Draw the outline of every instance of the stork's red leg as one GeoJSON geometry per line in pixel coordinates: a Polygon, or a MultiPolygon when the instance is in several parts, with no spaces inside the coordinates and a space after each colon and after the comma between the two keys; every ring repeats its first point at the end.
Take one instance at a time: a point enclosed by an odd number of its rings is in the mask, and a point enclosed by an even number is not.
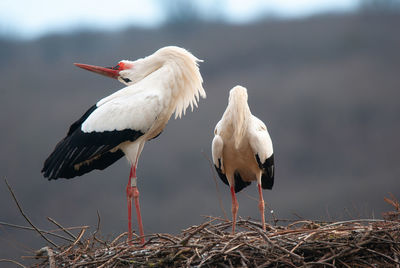
{"type": "Polygon", "coordinates": [[[128,240],[132,242],[132,213],[131,215],[132,207],[132,197],[134,198],[137,215],[137,217],[141,239],[141,243],[144,244],[144,235],[142,222],[139,203],[139,192],[137,188],[136,167],[136,162],[134,166],[132,164],[130,173],[129,180],[126,191],[127,191],[128,213],[128,240]]]}
{"type": "Polygon", "coordinates": [[[236,219],[237,215],[238,208],[238,204],[235,193],[234,188],[232,185],[230,188],[231,192],[232,202],[232,222],[233,220],[232,227],[232,234],[236,233],[235,232],[236,219]]]}
{"type": "Polygon", "coordinates": [[[264,231],[266,231],[265,218],[264,214],[265,206],[263,198],[261,185],[259,182],[258,186],[259,196],[259,208],[261,216],[262,223],[262,227],[264,231]]]}
{"type": "Polygon", "coordinates": [[[128,239],[130,244],[132,240],[132,216],[131,212],[132,210],[131,205],[132,207],[132,202],[133,190],[131,186],[133,176],[136,176],[135,167],[133,164],[131,167],[129,179],[128,184],[126,190],[127,196],[128,214],[128,239]]]}
{"type": "Polygon", "coordinates": [[[142,222],[140,207],[139,202],[139,192],[137,188],[137,186],[136,186],[134,187],[133,188],[133,195],[135,203],[136,211],[137,215],[137,219],[139,227],[139,231],[141,239],[141,243],[144,244],[145,242],[144,238],[144,234],[142,222]]]}

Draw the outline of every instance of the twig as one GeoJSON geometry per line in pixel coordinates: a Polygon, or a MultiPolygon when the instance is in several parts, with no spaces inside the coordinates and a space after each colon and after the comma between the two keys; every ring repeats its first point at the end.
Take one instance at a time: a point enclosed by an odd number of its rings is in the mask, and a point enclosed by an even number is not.
{"type": "Polygon", "coordinates": [[[126,248],[122,250],[118,253],[116,254],[111,258],[107,261],[103,263],[103,264],[98,267],[98,268],[102,268],[109,264],[114,260],[119,257],[124,253],[129,250],[129,246],[128,248],[126,248]]]}
{"type": "Polygon", "coordinates": [[[302,262],[304,261],[304,258],[286,249],[271,241],[268,237],[260,228],[254,227],[254,228],[263,238],[266,241],[273,247],[276,247],[285,253],[289,255],[302,262]]]}
{"type": "Polygon", "coordinates": [[[344,262],[340,260],[338,260],[339,262],[347,268],[351,268],[349,265],[344,262]]]}
{"type": "MultiPolygon", "coordinates": [[[[26,226],[22,226],[14,224],[4,222],[0,222],[0,225],[16,228],[21,229],[27,230],[31,230],[35,231],[35,229],[31,227],[26,226]]],[[[40,229],[39,229],[41,232],[46,234],[51,235],[55,237],[63,239],[70,242],[74,242],[75,241],[69,238],[52,232],[40,229]]]]}
{"type": "Polygon", "coordinates": [[[400,225],[400,222],[392,221],[377,219],[354,219],[356,220],[351,220],[336,222],[326,225],[323,227],[328,227],[332,226],[345,224],[349,223],[366,222],[376,222],[391,223],[400,225]]]}
{"type": "Polygon", "coordinates": [[[290,229],[292,226],[303,223],[304,224],[314,224],[313,221],[309,220],[299,220],[301,221],[296,221],[292,223],[287,225],[287,229],[288,228],[290,229]]]}
{"type": "Polygon", "coordinates": [[[370,252],[381,256],[391,261],[392,262],[397,264],[398,266],[400,263],[400,262],[395,260],[396,259],[391,258],[391,257],[377,251],[367,248],[364,249],[370,252]]]}
{"type": "Polygon", "coordinates": [[[100,229],[101,218],[100,217],[99,210],[97,210],[97,218],[98,218],[96,230],[93,235],[93,239],[98,242],[106,246],[107,247],[108,247],[107,243],[104,241],[100,239],[96,236],[100,229]]]}
{"type": "Polygon", "coordinates": [[[208,162],[210,166],[211,171],[213,176],[213,179],[215,183],[217,194],[217,195],[219,202],[220,207],[224,215],[224,218],[227,219],[228,219],[225,209],[224,209],[222,201],[221,196],[218,185],[215,173],[213,166],[213,164],[209,157],[206,155],[204,151],[202,151],[203,156],[205,157],[208,162]]]}
{"type": "MultiPolygon", "coordinates": [[[[275,215],[275,214],[274,210],[270,207],[268,203],[265,203],[265,206],[269,211],[272,216],[272,220],[274,225],[276,226],[278,222],[279,221],[280,221],[275,215]]],[[[272,229],[272,226],[271,227],[272,229]]]]}
{"type": "Polygon", "coordinates": [[[56,265],[54,257],[54,253],[52,249],[46,246],[46,247],[41,248],[39,251],[38,250],[36,256],[38,257],[43,255],[45,253],[47,254],[49,262],[49,268],[56,268],[56,265]]]}
{"type": "Polygon", "coordinates": [[[122,233],[113,240],[110,244],[112,246],[114,246],[117,241],[122,237],[127,235],[127,232],[123,232],[125,233],[122,233]]]}
{"type": "Polygon", "coordinates": [[[235,250],[244,245],[246,244],[244,243],[237,245],[231,248],[224,252],[226,254],[227,254],[235,250]]]}
{"type": "Polygon", "coordinates": [[[65,251],[60,254],[61,255],[63,255],[71,250],[73,246],[75,246],[80,240],[83,236],[83,233],[84,235],[86,229],[82,229],[80,233],[76,239],[65,251]]]}
{"type": "Polygon", "coordinates": [[[62,230],[68,235],[71,237],[75,240],[76,240],[76,236],[69,231],[67,230],[60,224],[53,219],[49,217],[47,217],[47,219],[58,227],[62,230]]]}
{"type": "Polygon", "coordinates": [[[306,265],[313,265],[311,266],[316,267],[317,265],[325,267],[327,266],[331,267],[336,268],[336,266],[332,264],[325,262],[320,261],[322,262],[307,262],[306,265]]]}
{"type": "Polygon", "coordinates": [[[227,242],[221,250],[221,252],[225,253],[225,250],[231,243],[239,238],[245,234],[241,232],[242,233],[237,233],[234,237],[227,242]]]}
{"type": "Polygon", "coordinates": [[[99,232],[100,228],[100,224],[101,220],[99,212],[99,210],[95,211],[97,212],[97,218],[98,218],[96,230],[94,233],[94,236],[99,232]]]}
{"type": "Polygon", "coordinates": [[[238,252],[240,255],[242,259],[243,261],[244,259],[245,264],[242,266],[246,267],[244,266],[248,266],[246,264],[250,262],[249,261],[241,251],[238,251],[238,252]]]}
{"type": "Polygon", "coordinates": [[[28,268],[27,267],[20,263],[14,260],[8,259],[0,259],[0,262],[7,262],[12,263],[24,268],[28,268]]]}
{"type": "Polygon", "coordinates": [[[196,227],[195,230],[185,237],[179,241],[179,244],[183,245],[187,245],[186,244],[189,240],[192,237],[198,232],[204,228],[208,225],[213,221],[215,220],[213,219],[209,221],[200,225],[201,226],[196,227]]]}
{"type": "Polygon", "coordinates": [[[22,215],[27,221],[40,235],[44,239],[55,247],[58,248],[59,248],[59,246],[45,236],[31,221],[26,215],[23,211],[15,195],[6,178],[4,178],[4,180],[19,210],[22,215]]]}
{"type": "Polygon", "coordinates": [[[302,241],[299,242],[296,246],[292,248],[293,249],[289,251],[293,253],[298,247],[299,247],[309,238],[317,232],[314,232],[309,234],[304,238],[303,237],[302,241]]]}
{"type": "Polygon", "coordinates": [[[157,237],[161,239],[166,240],[170,242],[175,245],[179,242],[172,239],[166,235],[160,234],[156,234],[157,237]]]}

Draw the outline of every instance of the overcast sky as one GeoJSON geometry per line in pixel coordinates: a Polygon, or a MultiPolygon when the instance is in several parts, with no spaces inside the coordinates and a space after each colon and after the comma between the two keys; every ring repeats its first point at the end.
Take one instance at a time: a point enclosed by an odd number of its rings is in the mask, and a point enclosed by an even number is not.
{"type": "MultiPolygon", "coordinates": [[[[160,5],[161,0],[85,0],[56,1],[52,0],[0,0],[0,35],[9,35],[26,38],[35,38],[50,32],[68,31],[80,28],[115,30],[124,27],[134,25],[145,27],[155,27],[162,24],[165,19],[165,3],[160,5]]],[[[291,18],[307,16],[321,12],[352,11],[356,6],[359,0],[245,0],[201,0],[195,1],[203,14],[212,14],[216,6],[219,10],[218,14],[223,20],[233,23],[243,23],[248,22],[266,14],[291,18]]]]}

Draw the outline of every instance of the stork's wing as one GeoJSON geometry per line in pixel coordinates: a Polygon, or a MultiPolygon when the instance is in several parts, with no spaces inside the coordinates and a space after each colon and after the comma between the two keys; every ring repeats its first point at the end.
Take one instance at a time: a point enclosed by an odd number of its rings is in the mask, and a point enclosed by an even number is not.
{"type": "Polygon", "coordinates": [[[262,176],[261,181],[263,189],[272,189],[274,182],[274,158],[272,142],[270,136],[264,123],[256,117],[252,115],[252,120],[251,124],[249,128],[249,142],[259,166],[262,171],[262,176]]]}
{"type": "Polygon", "coordinates": [[[160,104],[160,97],[156,94],[146,93],[129,96],[121,96],[91,107],[81,118],[71,125],[66,137],[56,145],[55,149],[45,162],[42,171],[48,179],[69,178],[82,175],[95,169],[104,169],[122,157],[124,154],[118,146],[122,143],[128,141],[134,141],[148,131],[154,123],[162,108],[160,104]]]}
{"type": "Polygon", "coordinates": [[[161,98],[158,94],[148,92],[143,92],[127,96],[122,96],[110,100],[104,103],[102,102],[88,117],[82,124],[82,131],[86,133],[109,131],[122,131],[128,129],[138,131],[145,133],[151,128],[163,108],[161,98]]]}
{"type": "Polygon", "coordinates": [[[224,168],[223,155],[223,146],[224,146],[222,137],[219,135],[219,131],[220,121],[216,126],[214,133],[215,133],[214,140],[213,138],[212,145],[212,155],[214,166],[220,178],[225,184],[229,186],[229,183],[226,176],[224,168]]]}

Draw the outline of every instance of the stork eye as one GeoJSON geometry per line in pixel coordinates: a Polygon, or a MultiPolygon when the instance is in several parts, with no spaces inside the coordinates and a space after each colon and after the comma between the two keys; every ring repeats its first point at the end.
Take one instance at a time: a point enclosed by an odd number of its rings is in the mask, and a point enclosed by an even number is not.
{"type": "Polygon", "coordinates": [[[121,64],[120,63],[115,66],[113,67],[105,67],[105,68],[113,70],[120,70],[121,68],[121,64]]]}
{"type": "Polygon", "coordinates": [[[133,81],[128,78],[125,78],[121,77],[121,79],[127,83],[131,82],[133,81]]]}

